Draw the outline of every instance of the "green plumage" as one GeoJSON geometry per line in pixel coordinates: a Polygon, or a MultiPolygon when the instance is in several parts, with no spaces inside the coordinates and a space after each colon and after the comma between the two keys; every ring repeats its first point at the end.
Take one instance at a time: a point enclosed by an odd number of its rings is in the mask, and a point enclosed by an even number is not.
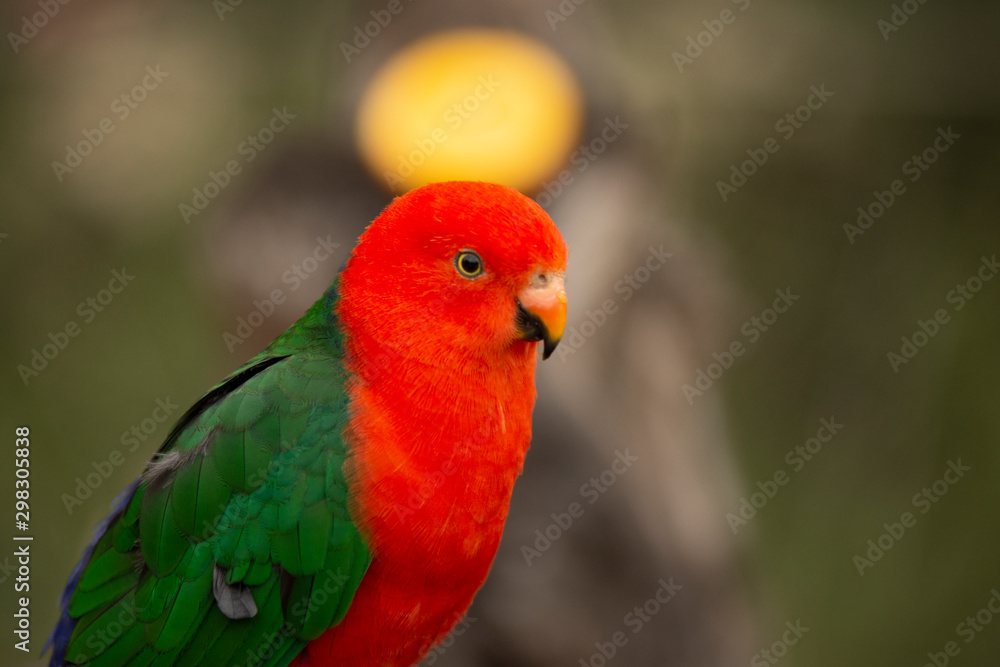
{"type": "Polygon", "coordinates": [[[334,320],[335,287],[297,323],[261,353],[204,396],[176,425],[126,505],[99,539],[73,593],[68,612],[76,621],[66,654],[66,663],[108,667],[128,665],[168,666],[250,664],[272,667],[287,665],[304,645],[343,618],[371,559],[347,509],[348,496],[343,466],[347,451],[342,435],[348,416],[341,339],[334,320]],[[216,600],[219,586],[239,604],[250,602],[242,617],[216,600]]]}

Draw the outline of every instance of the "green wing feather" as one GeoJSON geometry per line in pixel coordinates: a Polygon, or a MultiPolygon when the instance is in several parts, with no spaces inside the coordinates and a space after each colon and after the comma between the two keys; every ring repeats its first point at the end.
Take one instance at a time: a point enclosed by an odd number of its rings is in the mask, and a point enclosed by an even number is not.
{"type": "Polygon", "coordinates": [[[87,664],[93,667],[255,664],[267,667],[286,666],[307,643],[344,618],[371,558],[348,512],[343,465],[347,451],[342,435],[348,415],[341,337],[333,319],[334,287],[309,312],[269,347],[205,395],[176,425],[122,512],[99,539],[70,599],[69,613],[76,622],[66,654],[66,664],[87,664]]]}

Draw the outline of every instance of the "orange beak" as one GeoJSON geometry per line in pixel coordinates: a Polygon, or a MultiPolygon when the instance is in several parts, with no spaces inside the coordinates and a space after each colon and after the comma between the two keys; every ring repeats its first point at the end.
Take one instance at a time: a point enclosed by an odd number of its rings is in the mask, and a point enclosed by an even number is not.
{"type": "Polygon", "coordinates": [[[532,341],[543,341],[543,359],[547,359],[557,346],[564,332],[567,315],[567,298],[562,276],[555,274],[540,274],[532,280],[532,284],[520,291],[518,295],[518,309],[517,324],[521,339],[532,341]]]}

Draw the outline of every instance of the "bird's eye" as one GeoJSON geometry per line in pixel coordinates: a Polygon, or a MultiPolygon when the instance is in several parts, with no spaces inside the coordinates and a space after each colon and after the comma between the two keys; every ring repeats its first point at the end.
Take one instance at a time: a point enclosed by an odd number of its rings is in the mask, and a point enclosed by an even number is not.
{"type": "Polygon", "coordinates": [[[477,277],[483,273],[483,263],[481,258],[475,251],[465,250],[457,254],[454,261],[457,270],[462,276],[470,279],[477,277]]]}

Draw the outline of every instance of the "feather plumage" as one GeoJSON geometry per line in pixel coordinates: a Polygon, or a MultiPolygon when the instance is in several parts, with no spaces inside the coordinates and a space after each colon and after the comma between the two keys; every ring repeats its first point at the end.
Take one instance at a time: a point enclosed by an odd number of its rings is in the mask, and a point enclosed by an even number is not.
{"type": "Polygon", "coordinates": [[[367,230],[339,279],[307,313],[270,346],[204,395],[181,418],[143,474],[116,501],[72,575],[62,600],[62,616],[51,638],[53,667],[87,664],[95,667],[253,664],[265,667],[325,664],[347,667],[412,664],[451,629],[484,581],[499,542],[512,489],[530,441],[536,341],[553,348],[565,322],[565,245],[548,216],[535,204],[510,188],[482,183],[446,183],[424,187],[396,200],[367,230]]]}

